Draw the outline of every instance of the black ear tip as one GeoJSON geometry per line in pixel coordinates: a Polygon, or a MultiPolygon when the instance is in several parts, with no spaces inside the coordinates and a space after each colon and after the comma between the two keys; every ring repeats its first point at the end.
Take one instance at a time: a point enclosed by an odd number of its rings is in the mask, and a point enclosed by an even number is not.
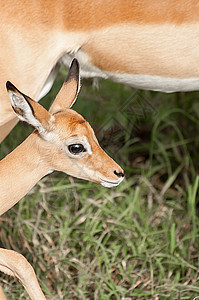
{"type": "Polygon", "coordinates": [[[7,80],[6,85],[7,90],[12,90],[13,86],[11,82],[9,80],[8,82],[7,80]]]}
{"type": "Polygon", "coordinates": [[[79,69],[79,63],[77,59],[75,58],[74,58],[71,63],[70,70],[71,68],[75,68],[79,69]]]}
{"type": "Polygon", "coordinates": [[[70,66],[69,72],[71,77],[75,77],[75,78],[79,76],[79,63],[77,59],[75,57],[72,61],[72,62],[70,66]]]}
{"type": "Polygon", "coordinates": [[[6,84],[7,91],[11,91],[15,92],[18,91],[16,87],[9,81],[7,81],[6,84]]]}
{"type": "Polygon", "coordinates": [[[77,59],[75,58],[74,58],[71,63],[69,70],[68,77],[67,75],[66,81],[71,80],[69,79],[76,78],[74,79],[79,80],[79,63],[77,59]]]}

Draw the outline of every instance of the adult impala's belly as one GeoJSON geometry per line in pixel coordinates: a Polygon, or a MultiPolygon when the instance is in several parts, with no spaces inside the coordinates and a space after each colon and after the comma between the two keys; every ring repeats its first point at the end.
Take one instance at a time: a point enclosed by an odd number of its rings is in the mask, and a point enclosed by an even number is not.
{"type": "MultiPolygon", "coordinates": [[[[142,89],[158,91],[167,92],[190,91],[194,91],[199,90],[199,77],[182,78],[168,77],[152,75],[138,74],[133,74],[113,72],[102,70],[90,64],[89,59],[85,53],[81,51],[78,51],[75,56],[79,60],[81,67],[81,77],[87,78],[91,78],[95,77],[113,80],[113,81],[129,85],[135,88],[142,89]]],[[[63,64],[69,66],[71,61],[71,55],[65,54],[61,60],[63,64]]]]}
{"type": "Polygon", "coordinates": [[[164,24],[160,26],[156,24],[144,25],[127,24],[125,25],[115,26],[99,31],[94,32],[76,55],[82,65],[83,73],[88,76],[90,71],[91,76],[95,75],[101,77],[108,78],[122,83],[126,83],[136,88],[147,89],[169,92],[199,90],[199,24],[186,24],[180,25],[168,24],[164,24]]]}

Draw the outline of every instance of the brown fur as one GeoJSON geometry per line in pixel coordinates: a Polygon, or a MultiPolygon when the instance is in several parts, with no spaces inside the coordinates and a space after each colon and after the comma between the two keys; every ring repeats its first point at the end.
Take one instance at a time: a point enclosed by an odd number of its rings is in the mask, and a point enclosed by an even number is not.
{"type": "Polygon", "coordinates": [[[197,0],[190,0],[183,2],[180,0],[152,0],[154,1],[146,0],[114,0],[116,1],[108,0],[107,1],[101,0],[96,0],[92,1],[92,5],[90,5],[90,1],[74,1],[70,1],[70,6],[64,8],[69,17],[65,19],[65,24],[66,28],[74,30],[91,30],[106,27],[117,24],[123,23],[146,24],[159,24],[169,23],[178,24],[199,22],[199,5],[197,0]]]}
{"type": "Polygon", "coordinates": [[[43,1],[37,0],[32,1],[22,0],[16,2],[12,0],[8,0],[1,4],[1,10],[7,18],[14,18],[16,24],[18,19],[22,25],[23,22],[28,27],[33,27],[39,19],[40,25],[53,28],[62,26],[68,30],[73,30],[84,31],[97,29],[121,23],[150,24],[156,24],[171,23],[175,24],[190,23],[194,23],[199,21],[199,5],[197,0],[189,0],[185,1],[177,0],[152,0],[154,1],[146,0],[105,0],[92,0],[94,1],[86,0],[79,1],[73,0],[55,0],[57,1],[47,0],[43,1]],[[60,13],[64,16],[60,19],[60,13]],[[22,14],[24,10],[27,14],[22,14]]]}

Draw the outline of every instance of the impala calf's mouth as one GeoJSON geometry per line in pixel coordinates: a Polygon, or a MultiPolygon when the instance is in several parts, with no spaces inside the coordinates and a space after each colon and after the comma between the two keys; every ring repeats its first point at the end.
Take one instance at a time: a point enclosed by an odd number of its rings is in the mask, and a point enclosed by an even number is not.
{"type": "Polygon", "coordinates": [[[101,185],[105,187],[109,188],[117,186],[123,181],[124,177],[125,176],[122,177],[119,179],[115,181],[111,181],[105,180],[100,178],[101,182],[101,185]]]}

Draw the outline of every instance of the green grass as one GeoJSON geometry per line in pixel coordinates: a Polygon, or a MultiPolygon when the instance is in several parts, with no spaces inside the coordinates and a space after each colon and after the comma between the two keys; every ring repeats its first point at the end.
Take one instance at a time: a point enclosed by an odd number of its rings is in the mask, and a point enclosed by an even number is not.
{"type": "MultiPolygon", "coordinates": [[[[93,89],[90,82],[83,82],[81,92],[74,109],[81,113],[91,124],[105,150],[125,169],[126,179],[117,188],[107,189],[96,184],[72,178],[57,172],[42,179],[26,197],[0,218],[1,224],[0,232],[1,246],[19,251],[30,261],[35,270],[43,291],[49,299],[98,299],[102,300],[117,299],[173,299],[193,299],[199,295],[198,200],[199,171],[199,114],[198,93],[163,94],[145,91],[139,91],[108,81],[100,81],[99,90],[93,89]]],[[[18,124],[1,146],[1,158],[10,151],[30,133],[32,129],[23,124],[18,124]]],[[[2,285],[9,299],[27,299],[27,295],[22,286],[16,280],[2,274],[1,279],[2,285]]],[[[48,108],[61,81],[61,74],[53,90],[41,103],[48,108]]]]}

